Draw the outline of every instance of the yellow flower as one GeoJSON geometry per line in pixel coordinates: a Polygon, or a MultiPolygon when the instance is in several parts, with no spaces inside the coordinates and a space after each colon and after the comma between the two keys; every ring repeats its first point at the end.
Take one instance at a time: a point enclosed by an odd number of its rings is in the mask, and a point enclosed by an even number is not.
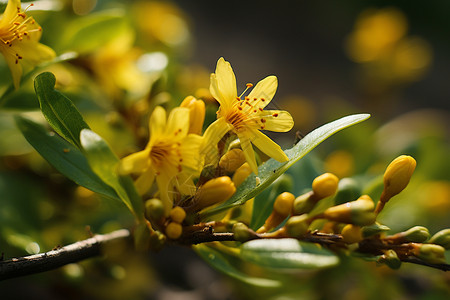
{"type": "MultiPolygon", "coordinates": [[[[287,161],[289,159],[279,146],[258,130],[266,130],[278,132],[284,132],[288,131],[292,128],[294,123],[290,114],[286,111],[274,110],[263,110],[272,99],[276,91],[278,83],[276,76],[269,76],[259,82],[245,98],[237,97],[236,79],[230,63],[221,58],[217,62],[216,72],[211,75],[210,91],[213,96],[219,103],[220,107],[217,113],[217,120],[209,126],[204,135],[206,146],[211,145],[216,145],[223,136],[230,130],[237,135],[240,141],[243,152],[253,172],[257,174],[257,165],[253,149],[252,144],[259,148],[263,152],[269,156],[281,162],[287,161]]],[[[247,89],[253,86],[249,83],[247,89]]]]}
{"type": "Polygon", "coordinates": [[[56,55],[51,48],[39,43],[42,29],[35,21],[32,17],[27,17],[25,13],[21,8],[21,4],[20,0],[9,0],[5,10],[3,14],[0,18],[0,51],[4,56],[7,63],[11,71],[15,88],[19,87],[21,77],[23,73],[23,68],[33,67],[42,62],[50,60],[56,55]]]}
{"type": "Polygon", "coordinates": [[[145,149],[139,152],[130,155],[122,159],[120,167],[120,173],[125,174],[140,174],[135,183],[139,194],[143,195],[150,190],[155,180],[156,181],[161,199],[165,208],[165,214],[168,216],[173,203],[174,195],[178,193],[185,195],[193,195],[195,192],[195,185],[191,176],[198,174],[201,165],[198,159],[198,153],[201,140],[200,136],[193,134],[188,134],[189,124],[189,109],[178,107],[172,110],[166,122],[166,110],[158,105],[152,113],[149,124],[150,132],[150,139],[145,149]]]}

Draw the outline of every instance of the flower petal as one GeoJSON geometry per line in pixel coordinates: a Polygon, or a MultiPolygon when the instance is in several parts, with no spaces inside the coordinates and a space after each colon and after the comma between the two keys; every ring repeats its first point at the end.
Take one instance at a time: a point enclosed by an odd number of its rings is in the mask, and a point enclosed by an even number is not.
{"type": "Polygon", "coordinates": [[[7,24],[11,23],[14,18],[15,18],[17,14],[19,9],[22,13],[20,0],[9,0],[6,7],[1,19],[0,20],[0,26],[1,28],[5,28],[7,24]]]}
{"type": "Polygon", "coordinates": [[[190,113],[188,108],[176,107],[171,111],[169,115],[165,132],[166,135],[175,137],[174,141],[180,139],[184,138],[187,134],[189,129],[189,119],[190,113]]]}
{"type": "Polygon", "coordinates": [[[155,178],[155,171],[150,168],[148,168],[145,172],[140,175],[135,182],[136,189],[139,195],[143,195],[148,192],[151,188],[154,182],[155,178]]]}
{"type": "Polygon", "coordinates": [[[217,81],[217,87],[221,95],[222,95],[225,106],[231,106],[234,101],[236,101],[237,95],[236,80],[235,75],[229,62],[225,61],[222,56],[217,63],[215,74],[217,81]]]}
{"type": "Polygon", "coordinates": [[[241,144],[241,148],[243,152],[247,162],[252,170],[254,174],[258,175],[258,167],[256,161],[255,154],[249,138],[246,135],[242,134],[238,134],[239,139],[241,144]]]}
{"type": "Polygon", "coordinates": [[[250,99],[252,104],[256,109],[263,108],[268,105],[273,98],[276,92],[278,84],[277,77],[272,75],[265,78],[257,83],[257,84],[251,91],[248,96],[250,99]],[[258,100],[252,101],[252,100],[256,98],[258,100]]]}
{"type": "Polygon", "coordinates": [[[120,163],[119,168],[119,173],[125,175],[125,174],[136,173],[144,172],[147,168],[149,168],[150,163],[149,154],[150,154],[148,150],[144,150],[132,154],[123,158],[120,163]]]}
{"type": "Polygon", "coordinates": [[[279,145],[277,144],[264,134],[258,131],[255,131],[252,139],[251,142],[263,152],[270,157],[271,157],[280,162],[284,162],[289,160],[287,156],[283,151],[279,145]]]}
{"type": "Polygon", "coordinates": [[[200,154],[205,156],[205,163],[215,162],[218,158],[217,144],[224,135],[234,127],[223,118],[219,118],[211,124],[208,127],[204,132],[202,144],[200,148],[200,154]]]}
{"type": "Polygon", "coordinates": [[[10,51],[6,51],[8,52],[2,52],[4,55],[6,61],[11,72],[12,77],[13,79],[13,83],[16,90],[18,89],[20,85],[20,81],[23,73],[23,69],[21,64],[20,63],[16,63],[17,57],[10,51]]]}
{"type": "Polygon", "coordinates": [[[184,138],[180,147],[180,151],[182,155],[182,163],[181,161],[182,166],[187,168],[194,172],[199,172],[202,167],[202,157],[198,154],[200,154],[200,148],[203,141],[203,138],[195,134],[189,134],[185,139],[184,138]]]}
{"type": "Polygon", "coordinates": [[[292,129],[294,122],[292,117],[289,112],[285,111],[277,110],[263,110],[258,116],[262,118],[258,121],[258,125],[264,125],[264,130],[267,130],[277,132],[286,132],[292,129]],[[264,119],[264,123],[262,123],[261,120],[264,119]]]}
{"type": "Polygon", "coordinates": [[[194,195],[197,189],[196,190],[196,186],[194,183],[192,175],[182,172],[176,176],[175,184],[178,191],[179,191],[184,195],[194,195]]]}
{"type": "Polygon", "coordinates": [[[172,187],[171,186],[171,180],[172,178],[168,176],[169,175],[163,172],[162,173],[156,176],[156,179],[158,187],[159,193],[159,197],[163,203],[165,211],[165,215],[168,216],[173,205],[173,194],[174,192],[172,187]]]}
{"type": "Polygon", "coordinates": [[[149,128],[150,136],[151,138],[155,138],[160,135],[162,135],[166,126],[166,112],[164,108],[160,106],[158,106],[153,110],[149,123],[149,128]]]}

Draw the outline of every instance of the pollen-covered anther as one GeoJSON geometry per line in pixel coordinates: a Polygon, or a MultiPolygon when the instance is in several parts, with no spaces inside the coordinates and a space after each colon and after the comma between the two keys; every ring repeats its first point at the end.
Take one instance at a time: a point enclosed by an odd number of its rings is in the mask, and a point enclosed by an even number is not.
{"type": "Polygon", "coordinates": [[[246,87],[249,88],[253,87],[253,84],[252,83],[248,83],[247,82],[246,87]]]}
{"type": "Polygon", "coordinates": [[[263,123],[267,122],[265,121],[267,120],[263,118],[262,117],[260,121],[263,123]]]}
{"type": "Polygon", "coordinates": [[[279,114],[277,113],[275,113],[271,116],[276,117],[278,117],[279,114]]]}

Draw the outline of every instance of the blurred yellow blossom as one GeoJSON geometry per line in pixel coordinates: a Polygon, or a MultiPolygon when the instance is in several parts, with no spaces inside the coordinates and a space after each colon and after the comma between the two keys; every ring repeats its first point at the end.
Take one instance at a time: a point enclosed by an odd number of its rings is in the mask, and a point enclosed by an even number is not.
{"type": "Polygon", "coordinates": [[[152,113],[149,124],[150,132],[150,139],[145,149],[139,152],[130,155],[122,159],[119,171],[123,174],[140,174],[136,181],[136,187],[140,195],[142,195],[149,191],[152,186],[154,181],[156,180],[161,199],[164,205],[166,215],[168,215],[172,207],[174,196],[177,192],[187,195],[193,195],[195,191],[195,186],[193,182],[192,175],[198,173],[201,165],[198,159],[198,152],[201,140],[200,136],[193,134],[188,134],[189,124],[189,109],[179,107],[172,110],[166,121],[166,110],[158,105],[152,113]]]}
{"type": "Polygon", "coordinates": [[[37,24],[33,18],[26,15],[25,11],[21,9],[21,4],[20,0],[9,0],[5,10],[0,19],[0,52],[3,54],[12,74],[14,86],[18,90],[24,68],[30,68],[35,66],[42,62],[50,60],[55,57],[54,51],[49,47],[39,43],[43,29],[37,24]]]}
{"type": "MultiPolygon", "coordinates": [[[[244,99],[237,96],[236,79],[230,63],[221,58],[217,62],[216,72],[211,75],[210,92],[219,103],[220,107],[217,113],[217,120],[208,127],[204,134],[206,146],[216,145],[223,136],[229,131],[235,133],[239,139],[246,159],[252,170],[256,174],[258,173],[256,160],[252,145],[253,144],[267,155],[281,162],[287,161],[288,157],[278,145],[258,130],[268,130],[278,132],[285,132],[290,130],[294,124],[292,117],[287,111],[273,110],[263,110],[272,99],[276,91],[278,83],[276,76],[269,76],[259,82],[244,99]]],[[[246,88],[253,87],[249,83],[246,88]]]]}

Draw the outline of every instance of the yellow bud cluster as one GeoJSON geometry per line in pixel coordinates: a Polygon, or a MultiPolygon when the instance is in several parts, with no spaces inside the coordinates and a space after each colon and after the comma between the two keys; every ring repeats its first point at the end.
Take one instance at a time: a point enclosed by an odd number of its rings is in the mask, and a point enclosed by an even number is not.
{"type": "Polygon", "coordinates": [[[201,100],[197,100],[194,96],[189,96],[184,99],[180,105],[180,107],[184,107],[189,109],[189,129],[188,133],[192,133],[200,135],[202,131],[205,115],[205,103],[201,100]]]}
{"type": "Polygon", "coordinates": [[[357,243],[363,240],[362,230],[360,226],[358,226],[351,224],[346,224],[348,225],[344,226],[341,232],[344,242],[351,244],[353,243],[357,243]]]}
{"type": "Polygon", "coordinates": [[[234,148],[236,149],[232,149],[226,153],[222,156],[219,162],[219,166],[227,172],[233,172],[243,165],[246,160],[245,156],[242,150],[238,148],[234,148]]]}
{"type": "Polygon", "coordinates": [[[166,226],[165,233],[169,239],[178,239],[182,234],[183,228],[182,230],[182,225],[176,222],[171,222],[166,226]]]}
{"type": "Polygon", "coordinates": [[[416,167],[416,163],[415,159],[410,156],[405,155],[401,155],[392,161],[388,166],[384,174],[383,180],[384,184],[384,189],[380,201],[384,203],[388,202],[391,198],[401,192],[408,184],[416,167]]]}
{"type": "Polygon", "coordinates": [[[185,211],[182,207],[178,206],[175,207],[171,209],[173,210],[170,211],[170,215],[169,215],[172,221],[180,224],[183,222],[186,216],[186,212],[185,211]]]}
{"type": "Polygon", "coordinates": [[[315,178],[312,184],[312,187],[314,194],[316,198],[321,199],[334,195],[336,192],[338,187],[339,179],[334,174],[330,173],[325,173],[315,178]]]}

